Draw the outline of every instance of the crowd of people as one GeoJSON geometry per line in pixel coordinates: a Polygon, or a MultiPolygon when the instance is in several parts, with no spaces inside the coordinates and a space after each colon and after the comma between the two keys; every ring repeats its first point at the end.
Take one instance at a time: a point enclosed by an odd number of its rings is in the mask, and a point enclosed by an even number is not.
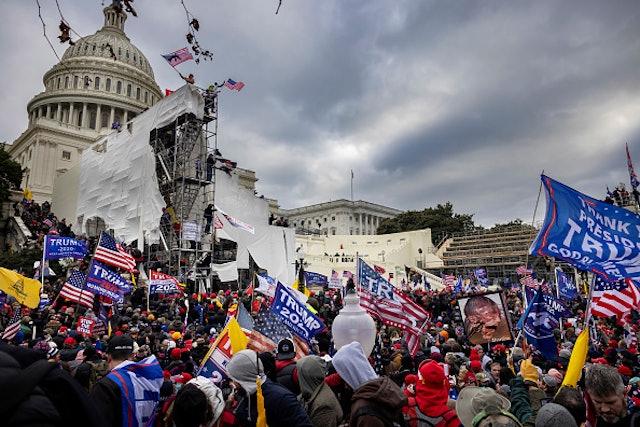
{"type": "MultiPolygon", "coordinates": [[[[549,360],[522,339],[477,345],[471,344],[457,299],[484,292],[480,285],[461,295],[450,289],[439,290],[403,288],[403,293],[427,311],[431,318],[421,334],[418,349],[412,354],[401,330],[377,321],[376,346],[368,355],[358,341],[335,349],[330,329],[343,304],[343,293],[330,288],[311,292],[307,302],[327,327],[301,350],[299,341],[290,336],[279,339],[267,350],[252,343],[223,363],[227,374],[221,377],[207,375],[203,368],[210,348],[240,305],[254,320],[269,309],[270,299],[253,288],[202,293],[189,291],[172,297],[148,296],[143,286],[138,287],[120,304],[106,304],[97,296],[92,307],[68,301],[59,294],[66,278],[63,270],[58,277],[46,277],[43,291],[51,301],[31,311],[5,295],[1,295],[0,326],[5,329],[18,319],[19,330],[0,342],[0,412],[4,425],[178,426],[411,426],[465,427],[506,426],[634,426],[640,424],[640,370],[636,335],[640,319],[635,311],[623,319],[595,319],[585,372],[577,387],[562,386],[574,344],[584,324],[587,299],[582,295],[570,302],[570,311],[576,315],[554,330],[558,357],[549,360]],[[88,332],[78,329],[79,318],[91,320],[94,328],[88,332]]],[[[26,202],[13,207],[40,241],[47,232],[73,237],[73,230],[51,213],[49,205],[26,202]]],[[[511,326],[515,325],[525,308],[521,289],[506,288],[502,290],[511,326]]],[[[86,269],[86,259],[64,266],[86,269]]]]}
{"type": "MultiPolygon", "coordinates": [[[[597,322],[598,341],[591,344],[586,372],[579,387],[560,387],[578,331],[568,322],[555,332],[559,352],[556,360],[546,360],[533,348],[508,342],[473,346],[467,339],[455,298],[447,291],[408,291],[408,295],[431,313],[432,323],[425,329],[418,352],[411,356],[400,330],[378,323],[377,346],[369,356],[357,341],[334,351],[329,327],[342,306],[341,293],[330,290],[313,293],[308,300],[328,328],[313,340],[307,356],[299,357],[294,340],[283,338],[272,352],[238,351],[225,366],[228,378],[216,383],[198,373],[211,343],[221,331],[234,304],[241,304],[254,316],[269,305],[267,297],[239,291],[184,295],[176,298],[152,298],[147,310],[144,289],[137,289],[122,306],[112,308],[106,329],[98,303],[92,309],[58,299],[42,310],[23,311],[20,331],[7,343],[0,343],[0,384],[19,385],[20,400],[13,397],[10,386],[0,388],[6,396],[0,409],[8,425],[139,425],[147,423],[160,426],[254,426],[264,417],[268,426],[453,426],[522,425],[555,426],[583,425],[591,410],[599,426],[638,424],[636,415],[640,402],[640,377],[636,341],[624,340],[624,331],[613,320],[601,319],[597,322]],[[129,366],[134,374],[151,355],[156,357],[162,372],[157,378],[158,393],[141,393],[132,404],[118,375],[129,366]],[[91,334],[80,334],[76,328],[78,316],[95,320],[97,326],[91,334]],[[64,399],[57,395],[62,389],[66,392],[64,399]],[[138,416],[136,423],[126,417],[138,416]]],[[[518,290],[505,290],[509,310],[515,322],[523,304],[518,290]]],[[[19,304],[6,301],[0,315],[3,326],[8,324],[19,304]]],[[[584,315],[584,298],[573,301],[578,326],[584,315]]],[[[46,286],[54,296],[62,283],[62,278],[46,286]]]]}

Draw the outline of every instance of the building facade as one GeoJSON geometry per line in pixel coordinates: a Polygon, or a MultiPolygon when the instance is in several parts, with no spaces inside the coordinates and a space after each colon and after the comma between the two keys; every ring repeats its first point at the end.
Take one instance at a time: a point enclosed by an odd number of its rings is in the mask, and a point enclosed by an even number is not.
{"type": "Polygon", "coordinates": [[[403,211],[381,205],[360,200],[355,202],[344,199],[339,200],[291,209],[276,209],[273,213],[288,220],[289,226],[294,228],[300,233],[331,235],[375,235],[379,224],[385,219],[395,217],[403,211]]]}
{"type": "Polygon", "coordinates": [[[28,128],[7,148],[13,159],[20,163],[25,171],[22,186],[30,188],[37,202],[51,200],[55,178],[76,164],[83,150],[111,130],[112,124],[118,122],[125,126],[126,122],[161,99],[162,95],[148,60],[137,47],[132,44],[124,31],[124,25],[127,17],[125,13],[118,13],[112,5],[104,8],[104,26],[94,34],[80,39],[66,50],[61,61],[43,75],[44,91],[31,98],[27,108],[29,119],[28,128]]]}

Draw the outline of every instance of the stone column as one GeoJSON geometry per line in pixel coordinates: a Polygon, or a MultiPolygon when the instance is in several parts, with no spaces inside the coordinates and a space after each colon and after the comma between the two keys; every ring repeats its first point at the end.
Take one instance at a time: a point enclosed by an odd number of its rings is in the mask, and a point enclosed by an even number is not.
{"type": "Polygon", "coordinates": [[[62,121],[62,103],[58,103],[57,106],[56,117],[56,121],[62,121]]]}
{"type": "Polygon", "coordinates": [[[122,124],[124,127],[128,120],[128,110],[124,109],[123,112],[122,124]]]}
{"type": "Polygon", "coordinates": [[[362,213],[360,213],[358,214],[359,218],[359,233],[360,235],[364,235],[363,228],[363,222],[362,213]]]}
{"type": "Polygon", "coordinates": [[[47,104],[46,109],[46,118],[49,119],[51,118],[51,105],[49,104],[47,104]]]}
{"type": "Polygon", "coordinates": [[[74,119],[73,121],[74,108],[74,104],[75,103],[71,102],[69,108],[69,114],[67,122],[69,124],[75,124],[74,119]]]}
{"type": "Polygon", "coordinates": [[[113,107],[111,107],[110,114],[110,119],[107,125],[107,128],[110,129],[112,124],[114,123],[115,119],[115,108],[113,107]]]}
{"type": "Polygon", "coordinates": [[[81,127],[85,128],[88,126],[88,122],[87,113],[88,111],[86,102],[85,101],[82,105],[82,118],[81,127]]]}
{"type": "Polygon", "coordinates": [[[96,104],[97,109],[96,110],[96,119],[95,130],[100,131],[101,129],[101,106],[100,104],[96,104]]]}

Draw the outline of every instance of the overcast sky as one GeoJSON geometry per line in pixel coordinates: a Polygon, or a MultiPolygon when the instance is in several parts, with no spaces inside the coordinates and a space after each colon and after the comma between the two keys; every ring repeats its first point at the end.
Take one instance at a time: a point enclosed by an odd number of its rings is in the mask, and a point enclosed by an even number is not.
{"type": "MultiPolygon", "coordinates": [[[[221,100],[220,147],[224,155],[257,172],[259,193],[278,199],[285,208],[349,197],[350,168],[354,170],[355,198],[403,209],[420,209],[450,200],[458,212],[473,213],[477,222],[487,225],[520,217],[530,222],[538,190],[540,171],[595,197],[603,197],[605,186],[628,181],[623,143],[629,142],[636,165],[640,169],[640,3],[636,1],[537,1],[533,2],[386,0],[284,0],[280,14],[274,15],[278,0],[184,0],[201,24],[200,45],[214,52],[215,62],[177,66],[184,73],[193,72],[200,86],[229,77],[247,84],[240,93],[225,92],[221,100]]],[[[57,60],[42,36],[35,1],[8,0],[0,33],[0,53],[4,67],[0,87],[0,140],[12,141],[27,127],[26,104],[32,96],[43,90],[42,76],[57,60]]],[[[161,89],[179,87],[181,80],[159,55],[185,46],[186,19],[179,0],[136,0],[139,18],[130,17],[125,25],[128,36],[149,58],[161,89]]],[[[58,0],[66,18],[79,34],[93,34],[103,23],[100,0],[58,0]]],[[[60,55],[64,48],[55,39],[59,17],[54,0],[40,0],[49,32],[60,55]]]]}

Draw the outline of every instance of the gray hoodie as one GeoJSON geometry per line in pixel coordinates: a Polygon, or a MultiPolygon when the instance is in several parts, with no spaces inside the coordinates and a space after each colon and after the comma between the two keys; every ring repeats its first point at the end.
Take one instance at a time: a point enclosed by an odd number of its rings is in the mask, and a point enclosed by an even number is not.
{"type": "Polygon", "coordinates": [[[378,377],[365,355],[362,347],[359,342],[355,341],[340,348],[333,358],[333,365],[339,375],[355,392],[361,385],[378,377]]]}
{"type": "Polygon", "coordinates": [[[266,378],[264,371],[263,365],[256,352],[252,350],[242,350],[233,356],[227,365],[227,373],[231,379],[239,383],[246,392],[250,395],[255,393],[257,389],[256,380],[258,375],[263,383],[266,378]]]}

